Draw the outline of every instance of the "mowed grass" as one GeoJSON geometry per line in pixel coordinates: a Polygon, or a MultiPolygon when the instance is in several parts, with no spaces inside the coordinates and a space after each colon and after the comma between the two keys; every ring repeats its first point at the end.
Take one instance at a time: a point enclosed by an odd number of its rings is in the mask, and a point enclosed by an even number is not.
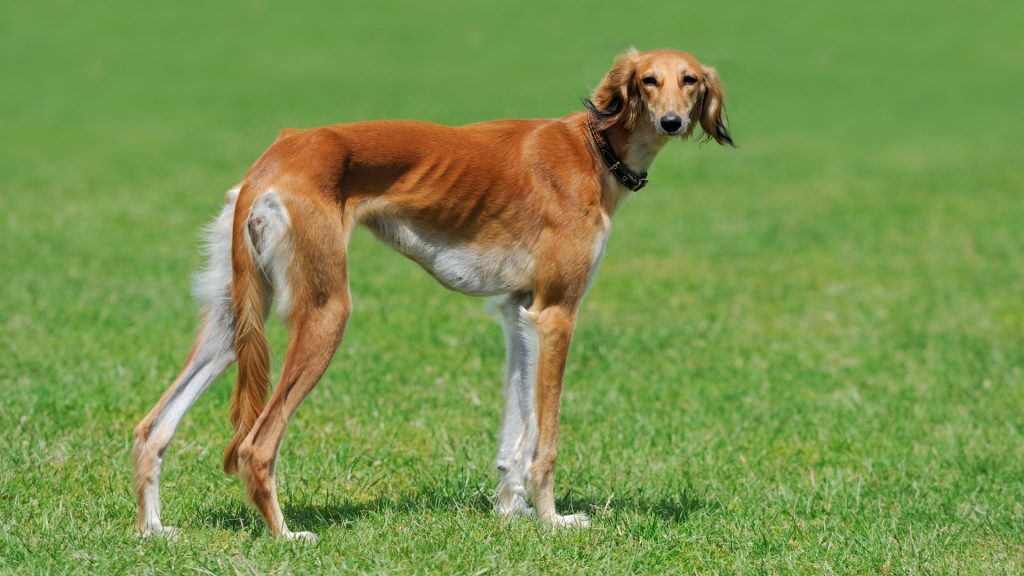
{"type": "MultiPolygon", "coordinates": [[[[0,20],[0,329],[0,571],[30,573],[699,573],[1020,574],[1024,568],[1024,203],[1021,5],[989,1],[959,8],[921,1],[859,6],[854,3],[387,3],[86,3],[13,2],[0,20]],[[272,541],[234,479],[220,473],[220,453],[231,435],[226,413],[234,370],[217,382],[189,415],[167,454],[163,480],[163,521],[184,530],[174,542],[136,539],[129,456],[132,429],[167,386],[185,356],[197,322],[188,277],[201,263],[197,233],[279,128],[376,118],[416,118],[456,124],[506,117],[558,116],[576,109],[618,52],[628,45],[681,47],[720,67],[738,150],[673,142],[653,166],[651,185],[620,210],[599,279],[584,302],[566,379],[556,492],[561,511],[591,513],[594,529],[551,534],[530,520],[504,524],[490,514],[503,356],[500,330],[480,301],[446,292],[418,268],[361,233],[352,240],[351,277],[356,312],[333,365],[291,424],[277,471],[280,496],[289,526],[321,535],[315,546],[272,541]]],[[[270,330],[279,368],[286,333],[275,323],[270,330]]]]}

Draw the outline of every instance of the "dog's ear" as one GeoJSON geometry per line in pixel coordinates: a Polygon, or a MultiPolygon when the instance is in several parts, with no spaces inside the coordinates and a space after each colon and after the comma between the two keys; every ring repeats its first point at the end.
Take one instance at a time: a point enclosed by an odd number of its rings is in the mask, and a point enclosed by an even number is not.
{"type": "Polygon", "coordinates": [[[706,140],[714,140],[722,145],[735,146],[725,123],[725,113],[724,94],[721,81],[716,70],[709,66],[702,66],[704,77],[700,103],[693,109],[705,134],[706,140]]]}
{"type": "Polygon", "coordinates": [[[636,76],[639,53],[635,48],[629,48],[615,59],[612,67],[592,94],[590,99],[583,102],[596,118],[598,129],[603,130],[621,122],[628,129],[633,129],[641,113],[642,103],[636,76]]]}

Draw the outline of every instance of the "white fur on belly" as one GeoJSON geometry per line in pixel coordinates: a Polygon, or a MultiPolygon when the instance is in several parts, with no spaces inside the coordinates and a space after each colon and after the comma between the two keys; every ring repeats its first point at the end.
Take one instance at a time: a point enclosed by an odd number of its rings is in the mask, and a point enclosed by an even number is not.
{"type": "Polygon", "coordinates": [[[469,244],[459,244],[430,234],[394,216],[378,212],[363,219],[363,223],[382,241],[419,264],[430,273],[443,285],[455,291],[474,296],[490,296],[532,289],[533,259],[527,250],[517,247],[480,247],[469,244]]]}

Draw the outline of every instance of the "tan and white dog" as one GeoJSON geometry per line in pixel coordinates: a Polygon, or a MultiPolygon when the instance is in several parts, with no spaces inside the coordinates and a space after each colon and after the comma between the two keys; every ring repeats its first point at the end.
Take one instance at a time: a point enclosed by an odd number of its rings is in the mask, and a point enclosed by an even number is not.
{"type": "Polygon", "coordinates": [[[327,368],[342,337],[351,308],[347,274],[347,246],[355,225],[365,225],[382,241],[413,260],[447,288],[470,295],[500,297],[508,355],[504,386],[506,402],[497,459],[499,482],[495,512],[500,515],[534,515],[551,526],[590,526],[586,514],[559,515],[555,509],[553,483],[563,374],[579,305],[597,270],[611,227],[611,218],[624,197],[646,184],[646,169],[670,137],[689,138],[698,122],[706,136],[722,144],[733,144],[724,122],[723,92],[717,73],[687,53],[667,49],[641,52],[632,49],[620,55],[586,104],[588,109],[558,119],[498,121],[455,127],[410,121],[363,122],[303,130],[285,130],[227,195],[226,205],[208,231],[209,265],[197,275],[193,290],[204,311],[202,326],[182,371],[135,430],[134,460],[139,529],[143,535],[173,533],[160,519],[159,484],[162,457],[183,416],[210,384],[237,359],[238,373],[229,415],[236,432],[223,457],[224,470],[241,475],[249,495],[274,537],[314,539],[314,534],[288,530],[276,494],[274,472],[279,447],[290,418],[327,368]],[[263,329],[273,296],[290,333],[281,379],[270,398],[269,347],[263,329]],[[527,505],[527,484],[536,510],[527,505]]]}

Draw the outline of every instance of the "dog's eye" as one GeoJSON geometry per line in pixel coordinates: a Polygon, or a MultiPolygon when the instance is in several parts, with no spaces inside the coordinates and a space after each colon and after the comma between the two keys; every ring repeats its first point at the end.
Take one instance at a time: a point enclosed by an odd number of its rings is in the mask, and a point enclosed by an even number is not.
{"type": "Polygon", "coordinates": [[[692,85],[696,83],[697,82],[697,78],[693,76],[688,75],[684,76],[683,81],[685,85],[692,85]]]}
{"type": "Polygon", "coordinates": [[[653,76],[645,76],[642,80],[643,84],[645,85],[652,86],[656,86],[658,83],[657,78],[653,76]]]}

